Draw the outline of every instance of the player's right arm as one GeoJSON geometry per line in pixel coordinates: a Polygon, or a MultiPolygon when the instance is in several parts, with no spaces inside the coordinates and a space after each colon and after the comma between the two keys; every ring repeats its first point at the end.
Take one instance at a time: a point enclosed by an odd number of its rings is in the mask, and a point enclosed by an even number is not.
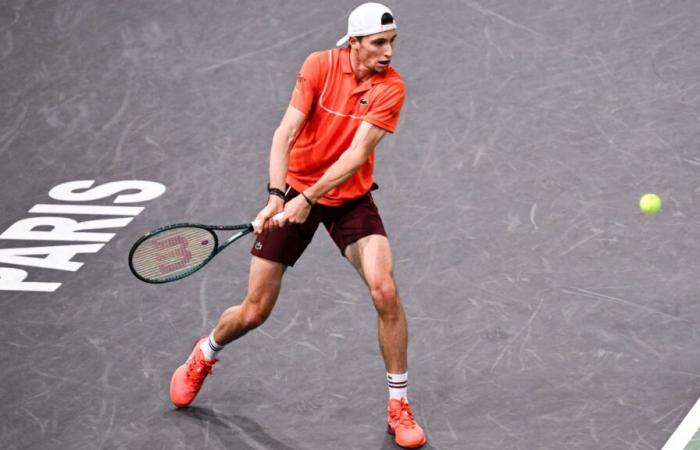
{"type": "MultiPolygon", "coordinates": [[[[285,191],[289,154],[295,139],[306,119],[307,115],[290,105],[284,115],[279,125],[273,135],[270,153],[270,162],[269,173],[270,187],[276,188],[285,191]]],[[[267,204],[258,214],[256,218],[263,225],[254,231],[256,234],[276,228],[276,223],[267,219],[284,210],[284,200],[279,197],[274,195],[270,195],[267,204]]]]}
{"type": "MultiPolygon", "coordinates": [[[[298,133],[303,127],[317,97],[320,93],[324,77],[323,58],[323,53],[318,52],[312,54],[307,58],[299,71],[289,105],[279,125],[274,133],[270,153],[269,183],[271,187],[285,191],[289,157],[290,152],[298,133]]],[[[276,228],[277,224],[268,219],[284,209],[284,200],[271,194],[267,205],[260,212],[256,218],[264,225],[256,229],[255,234],[276,228]]]]}

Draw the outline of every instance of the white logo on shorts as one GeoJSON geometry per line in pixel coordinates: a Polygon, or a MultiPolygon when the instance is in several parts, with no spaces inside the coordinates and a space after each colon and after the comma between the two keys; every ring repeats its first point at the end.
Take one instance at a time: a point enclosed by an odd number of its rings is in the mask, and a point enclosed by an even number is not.
{"type": "Polygon", "coordinates": [[[263,246],[261,242],[257,242],[254,247],[255,247],[256,250],[261,250],[263,246]]]}

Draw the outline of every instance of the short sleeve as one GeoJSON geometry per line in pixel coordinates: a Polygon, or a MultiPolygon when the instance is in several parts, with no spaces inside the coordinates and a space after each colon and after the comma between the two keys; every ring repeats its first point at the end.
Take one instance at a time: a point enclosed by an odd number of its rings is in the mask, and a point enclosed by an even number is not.
{"type": "Polygon", "coordinates": [[[385,88],[372,103],[370,109],[364,117],[364,120],[391,133],[394,132],[398,124],[401,109],[404,102],[405,94],[405,87],[402,81],[398,83],[393,83],[385,88]]]}
{"type": "Polygon", "coordinates": [[[323,52],[317,52],[309,55],[302,66],[298,74],[290,101],[290,105],[307,115],[311,110],[315,100],[320,94],[324,77],[321,59],[323,56],[323,52]]]}

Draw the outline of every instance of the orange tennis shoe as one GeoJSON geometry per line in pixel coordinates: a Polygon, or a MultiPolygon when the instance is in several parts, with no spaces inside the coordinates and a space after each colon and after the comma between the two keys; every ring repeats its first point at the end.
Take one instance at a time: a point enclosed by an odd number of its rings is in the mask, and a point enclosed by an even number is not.
{"type": "Polygon", "coordinates": [[[424,431],[415,421],[411,407],[402,397],[400,400],[394,399],[390,399],[387,406],[387,423],[388,421],[387,431],[391,434],[395,436],[395,442],[400,446],[406,448],[418,448],[423,446],[427,441],[424,431]]]}
{"type": "Polygon", "coordinates": [[[199,345],[208,338],[204,336],[196,342],[193,350],[184,364],[178,367],[173,374],[170,386],[170,398],[173,404],[178,407],[186,407],[192,402],[201,388],[206,377],[211,373],[213,365],[219,360],[217,359],[206,360],[199,345]]]}

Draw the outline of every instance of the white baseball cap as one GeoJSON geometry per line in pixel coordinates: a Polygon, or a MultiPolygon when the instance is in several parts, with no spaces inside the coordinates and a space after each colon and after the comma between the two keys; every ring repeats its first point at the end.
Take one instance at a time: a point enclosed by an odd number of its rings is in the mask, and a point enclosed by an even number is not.
{"type": "Polygon", "coordinates": [[[365,36],[391,30],[396,29],[396,23],[390,10],[388,7],[380,3],[368,2],[356,7],[350,14],[348,20],[348,31],[346,35],[336,42],[336,46],[342,46],[348,42],[350,36],[365,36]]]}

